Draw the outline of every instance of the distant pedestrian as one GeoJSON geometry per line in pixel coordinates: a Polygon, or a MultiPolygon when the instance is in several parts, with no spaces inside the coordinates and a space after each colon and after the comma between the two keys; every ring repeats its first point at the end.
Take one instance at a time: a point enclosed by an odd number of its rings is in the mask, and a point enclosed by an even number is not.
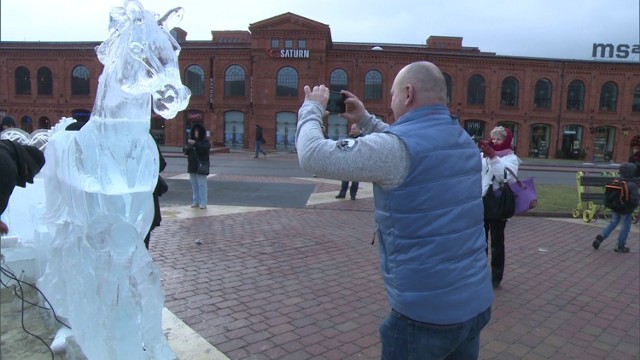
{"type": "MultiPolygon", "coordinates": [[[[340,192],[336,197],[337,199],[341,199],[346,197],[347,190],[349,189],[350,195],[351,200],[356,200],[356,197],[359,185],[359,182],[352,180],[350,190],[349,187],[349,181],[342,181],[341,186],[340,192]]],[[[349,138],[355,139],[359,137],[363,136],[362,132],[358,125],[354,123],[351,127],[350,130],[349,138]]]]}
{"type": "Polygon", "coordinates": [[[615,229],[620,222],[621,225],[620,232],[618,238],[617,246],[613,251],[620,253],[627,253],[631,250],[626,246],[626,242],[631,226],[631,215],[638,206],[640,196],[638,192],[638,185],[633,179],[637,169],[635,164],[631,163],[622,163],[619,170],[621,179],[626,181],[629,193],[629,200],[630,204],[629,209],[620,212],[612,210],[610,223],[596,237],[592,244],[595,249],[598,249],[601,244],[611,233],[615,229]]]}
{"type": "Polygon", "coordinates": [[[262,153],[266,158],[267,154],[266,152],[262,150],[262,145],[266,143],[266,142],[263,135],[263,129],[260,125],[256,124],[255,146],[255,154],[254,158],[258,158],[259,157],[259,153],[262,153]]]}
{"type": "Polygon", "coordinates": [[[211,147],[210,143],[206,136],[206,130],[202,124],[194,124],[191,129],[189,138],[186,145],[183,150],[184,154],[188,156],[188,172],[190,176],[190,180],[192,187],[192,208],[206,209],[207,205],[208,189],[207,178],[208,174],[209,154],[211,147]],[[198,172],[200,162],[206,162],[207,166],[207,174],[202,174],[198,172]]]}

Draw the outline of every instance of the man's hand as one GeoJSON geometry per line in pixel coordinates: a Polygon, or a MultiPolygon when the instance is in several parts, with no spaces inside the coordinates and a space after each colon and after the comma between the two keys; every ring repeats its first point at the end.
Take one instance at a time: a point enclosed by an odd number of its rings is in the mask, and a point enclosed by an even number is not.
{"type": "Polygon", "coordinates": [[[0,219],[0,234],[7,234],[9,230],[7,225],[3,222],[0,219]]]}
{"type": "Polygon", "coordinates": [[[495,158],[496,154],[495,150],[491,147],[491,145],[488,141],[484,140],[479,142],[479,147],[481,152],[483,153],[484,157],[491,159],[495,158]]]}
{"type": "Polygon", "coordinates": [[[329,99],[329,89],[324,85],[314,86],[312,90],[308,85],[304,86],[305,97],[305,101],[314,101],[320,103],[325,110],[329,99]]]}
{"type": "Polygon", "coordinates": [[[352,123],[357,123],[365,117],[366,111],[364,105],[360,99],[352,93],[346,90],[342,90],[342,93],[345,94],[345,103],[346,111],[340,115],[352,123]]]}

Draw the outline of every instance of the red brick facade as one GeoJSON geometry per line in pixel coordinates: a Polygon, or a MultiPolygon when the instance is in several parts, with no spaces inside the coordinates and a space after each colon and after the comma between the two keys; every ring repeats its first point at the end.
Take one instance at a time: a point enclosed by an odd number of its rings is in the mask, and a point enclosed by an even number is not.
{"type": "MultiPolygon", "coordinates": [[[[170,121],[153,119],[151,131],[162,144],[179,147],[185,142],[186,130],[193,122],[200,121],[209,130],[212,142],[230,147],[253,148],[255,141],[255,124],[263,125],[267,148],[292,151],[297,111],[304,98],[303,85],[328,84],[336,68],[346,75],[346,85],[337,87],[349,89],[363,99],[368,110],[392,123],[389,90],[394,77],[403,66],[413,61],[428,60],[438,65],[450,80],[450,110],[470,133],[486,137],[493,126],[503,124],[513,129],[517,154],[521,157],[581,158],[587,161],[625,161],[629,154],[630,137],[640,134],[640,64],[628,62],[587,61],[500,56],[462,45],[462,39],[455,37],[430,37],[424,45],[410,45],[363,43],[333,43],[329,26],[291,13],[287,13],[250,25],[249,31],[213,31],[211,41],[186,41],[186,32],[177,28],[175,35],[182,47],[180,63],[184,81],[194,93],[187,109],[170,121]],[[194,65],[203,73],[192,88],[186,70],[194,65]],[[286,84],[295,84],[297,95],[277,86],[279,75],[286,84]],[[239,69],[244,76],[234,84],[225,80],[234,78],[232,69],[239,69]],[[536,87],[541,81],[550,85],[545,93],[536,87]],[[376,99],[364,99],[367,93],[380,96],[376,99]],[[478,88],[471,83],[478,78],[478,88]]],[[[96,93],[98,77],[103,69],[93,50],[99,43],[59,42],[0,42],[0,115],[11,115],[27,130],[51,127],[60,117],[69,116],[76,110],[91,111],[96,93]],[[84,65],[89,71],[89,94],[72,95],[72,73],[77,65],[84,65]],[[42,68],[48,68],[51,73],[50,94],[39,90],[42,68]],[[26,69],[31,79],[22,79],[26,69]],[[30,85],[30,92],[24,90],[25,82],[30,85]]],[[[332,137],[346,136],[349,124],[341,118],[332,116],[324,121],[332,137]]]]}

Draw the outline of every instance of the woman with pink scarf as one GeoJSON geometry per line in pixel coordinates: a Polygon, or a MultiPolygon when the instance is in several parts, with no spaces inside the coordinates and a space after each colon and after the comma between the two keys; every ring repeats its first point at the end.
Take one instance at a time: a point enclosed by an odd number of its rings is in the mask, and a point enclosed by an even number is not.
{"type": "MultiPolygon", "coordinates": [[[[505,180],[505,174],[507,183],[512,183],[516,181],[513,175],[517,175],[518,167],[521,162],[519,158],[514,154],[512,147],[513,136],[510,129],[499,126],[491,131],[491,141],[481,141],[479,145],[482,156],[482,195],[485,195],[490,185],[496,191],[505,180]]],[[[503,278],[505,262],[504,232],[508,219],[485,219],[484,223],[487,242],[487,250],[489,247],[489,232],[490,234],[491,264],[492,284],[494,288],[498,288],[503,278]]]]}

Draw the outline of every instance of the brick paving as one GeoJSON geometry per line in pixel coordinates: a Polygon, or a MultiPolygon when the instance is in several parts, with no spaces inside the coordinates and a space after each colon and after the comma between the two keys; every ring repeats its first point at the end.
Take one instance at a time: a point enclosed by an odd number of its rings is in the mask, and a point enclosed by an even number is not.
{"type": "MultiPolygon", "coordinates": [[[[378,326],[389,310],[379,273],[377,244],[372,246],[373,228],[372,198],[360,198],[355,201],[346,200],[315,203],[303,209],[252,209],[246,212],[204,214],[193,209],[198,217],[182,218],[167,208],[162,225],[153,232],[151,253],[162,272],[167,308],[230,359],[380,359],[378,326]]],[[[640,359],[640,234],[635,224],[628,241],[631,254],[613,253],[617,231],[596,251],[590,244],[605,221],[587,224],[579,220],[524,216],[512,219],[506,228],[507,252],[505,279],[496,293],[492,319],[481,338],[481,359],[640,359]]],[[[309,183],[317,182],[315,195],[328,194],[327,199],[336,194],[340,185],[310,179],[309,183]]],[[[291,179],[299,184],[305,180],[291,179]]]]}

